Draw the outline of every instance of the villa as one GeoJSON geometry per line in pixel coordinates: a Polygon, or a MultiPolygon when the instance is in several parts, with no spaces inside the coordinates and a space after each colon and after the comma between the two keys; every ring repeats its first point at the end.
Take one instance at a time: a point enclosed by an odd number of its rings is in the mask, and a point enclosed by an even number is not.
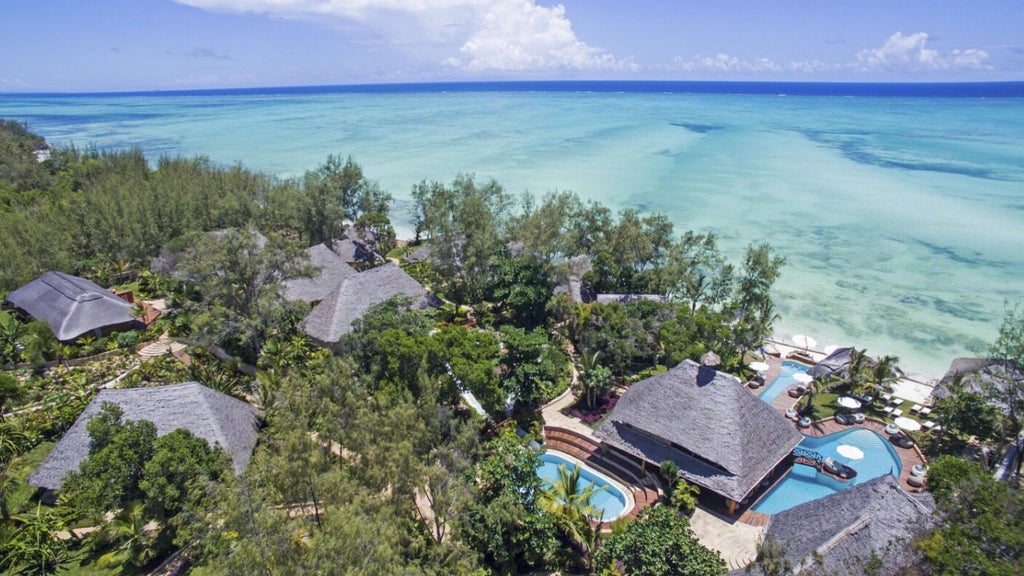
{"type": "Polygon", "coordinates": [[[303,301],[316,306],[333,290],[339,286],[344,279],[358,273],[345,259],[325,244],[321,243],[306,249],[311,264],[318,270],[312,277],[299,277],[290,279],[285,282],[285,297],[291,301],[303,301]]]}
{"type": "Polygon", "coordinates": [[[790,466],[789,455],[804,437],[783,416],[748,392],[736,377],[687,360],[668,371],[633,384],[594,434],[608,446],[656,467],[667,459],[679,465],[681,477],[702,489],[702,500],[716,507],[724,507],[732,514],[790,466]]]}
{"type": "Polygon", "coordinates": [[[60,342],[69,342],[87,334],[103,337],[115,331],[132,330],[137,326],[132,304],[108,290],[88,280],[57,271],[51,271],[8,294],[6,300],[24,317],[31,317],[46,323],[60,342]]]}
{"type": "Polygon", "coordinates": [[[87,430],[88,421],[101,411],[103,402],[114,403],[122,409],[124,420],[148,420],[155,424],[158,437],[182,428],[208,441],[210,445],[223,447],[231,457],[233,470],[239,475],[244,471],[256,443],[258,423],[255,409],[244,402],[211,389],[197,382],[153,387],[101,390],[43,461],[27,479],[28,484],[51,492],[59,490],[67,474],[78,469],[89,454],[90,439],[87,430]]]}
{"type": "Polygon", "coordinates": [[[300,323],[300,329],[320,345],[332,346],[353,329],[353,322],[362,318],[371,307],[384,302],[395,296],[406,296],[413,299],[412,308],[419,309],[439,306],[441,301],[428,292],[424,287],[395,264],[389,263],[344,278],[300,323]]]}
{"type": "MultiPolygon", "coordinates": [[[[772,516],[765,535],[784,547],[786,556],[796,572],[813,568],[815,573],[862,574],[869,571],[868,563],[877,557],[885,568],[884,573],[907,567],[912,560],[912,548],[908,544],[922,531],[930,527],[935,504],[929,493],[911,494],[900,488],[899,483],[892,475],[884,475],[864,483],[822,498],[808,502],[772,516]]],[[[752,573],[759,574],[754,564],[752,573]]]]}

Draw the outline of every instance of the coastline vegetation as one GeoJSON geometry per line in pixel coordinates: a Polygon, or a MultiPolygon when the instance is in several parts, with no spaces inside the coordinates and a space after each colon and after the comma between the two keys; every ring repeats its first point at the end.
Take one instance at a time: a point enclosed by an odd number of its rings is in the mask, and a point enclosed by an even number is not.
{"type": "MultiPolygon", "coordinates": [[[[671,565],[689,575],[723,574],[726,563],[696,540],[677,504],[658,506],[606,535],[593,528],[588,499],[551,499],[569,485],[545,487],[535,473],[542,420],[538,408],[577,381],[587,404],[640,376],[713,351],[723,370],[744,373],[750,355],[778,319],[770,293],[786,262],[768,243],[748,246],[741,263],[731,264],[719,250],[714,233],[676,232],[665,215],[612,210],[567,192],[515,197],[495,182],[462,175],[449,184],[425,180],[414,187],[416,239],[401,252],[389,219],[391,196],[366,177],[355,160],[334,156],[299,178],[284,180],[199,159],[159,158],[151,165],[138,150],[52,149],[42,162],[35,155],[46,143],[16,122],[1,122],[0,139],[0,296],[49,270],[59,270],[168,301],[170,313],[144,331],[58,343],[44,324],[0,316],[0,542],[0,569],[14,573],[143,574],[170,558],[190,574],[514,574],[543,570],[604,574],[662,574],[671,565]],[[98,386],[123,373],[122,387],[197,381],[257,405],[262,413],[258,444],[244,475],[230,474],[222,453],[183,431],[156,438],[150,422],[123,421],[112,407],[90,423],[91,455],[52,508],[27,498],[24,478],[89,403],[98,386]],[[380,253],[410,259],[418,245],[431,256],[404,268],[447,302],[437,311],[413,311],[399,297],[372,308],[333,349],[317,347],[298,327],[309,306],[284,300],[284,281],[314,273],[302,249],[349,233],[380,253]],[[170,357],[140,362],[132,352],[165,333],[188,346],[189,364],[170,357]],[[627,295],[589,304],[572,298],[574,286],[590,294],[627,295]],[[478,414],[461,403],[466,390],[479,400],[486,414],[478,414]],[[64,533],[68,526],[99,528],[87,538],[64,533]],[[93,358],[80,367],[68,364],[75,357],[93,358]],[[213,349],[223,349],[232,359],[218,360],[213,349]]],[[[922,573],[942,573],[952,560],[932,538],[922,542],[922,573]]],[[[999,346],[1024,349],[1024,329],[1000,335],[999,346]]],[[[949,497],[943,509],[946,518],[958,518],[966,499],[949,497]]],[[[968,533],[936,533],[977,547],[968,533]]],[[[1020,498],[985,488],[982,497],[1020,498]]]]}

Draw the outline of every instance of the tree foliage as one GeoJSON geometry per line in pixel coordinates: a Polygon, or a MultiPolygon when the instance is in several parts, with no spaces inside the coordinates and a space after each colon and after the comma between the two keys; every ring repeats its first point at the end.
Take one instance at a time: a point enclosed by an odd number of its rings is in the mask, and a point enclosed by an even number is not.
{"type": "Polygon", "coordinates": [[[596,573],[606,570],[633,576],[708,576],[725,574],[726,564],[719,554],[702,546],[690,530],[688,520],[671,507],[655,506],[643,510],[635,521],[629,524],[623,533],[610,535],[594,556],[593,566],[596,573]]]}

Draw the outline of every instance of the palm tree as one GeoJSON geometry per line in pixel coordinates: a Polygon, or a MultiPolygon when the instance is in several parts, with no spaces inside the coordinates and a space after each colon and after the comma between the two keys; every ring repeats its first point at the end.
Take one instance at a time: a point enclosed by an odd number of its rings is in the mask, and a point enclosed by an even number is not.
{"type": "Polygon", "coordinates": [[[143,502],[133,502],[116,514],[112,520],[103,527],[99,533],[99,542],[114,546],[114,548],[97,559],[96,564],[100,568],[125,565],[139,569],[155,557],[156,551],[149,533],[146,528],[148,522],[145,512],[145,508],[143,502]]]}
{"type": "Polygon", "coordinates": [[[877,359],[875,364],[871,370],[870,378],[875,388],[888,392],[890,392],[892,386],[899,378],[901,374],[898,367],[899,357],[892,355],[887,355],[877,359]]]}
{"type": "Polygon", "coordinates": [[[594,495],[607,489],[607,485],[596,489],[593,482],[582,487],[580,479],[581,467],[573,466],[571,473],[566,465],[558,465],[559,478],[549,486],[542,488],[539,500],[540,508],[553,516],[560,529],[580,551],[585,563],[589,563],[589,556],[596,546],[597,532],[591,523],[601,518],[601,510],[595,507],[591,501],[594,495]]]}
{"type": "Polygon", "coordinates": [[[56,514],[42,509],[38,504],[36,513],[18,517],[12,517],[18,524],[10,538],[0,550],[0,570],[9,570],[12,574],[15,568],[21,567],[21,574],[51,574],[57,572],[59,568],[67,559],[67,545],[57,534],[65,525],[56,514]]]}

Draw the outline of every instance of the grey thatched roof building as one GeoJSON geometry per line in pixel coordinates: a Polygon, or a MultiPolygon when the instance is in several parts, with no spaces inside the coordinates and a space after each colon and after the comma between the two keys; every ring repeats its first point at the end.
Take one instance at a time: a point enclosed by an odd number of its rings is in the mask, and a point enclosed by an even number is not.
{"type": "Polygon", "coordinates": [[[834,374],[842,376],[846,375],[852,362],[856,350],[852,347],[837,348],[830,354],[819,362],[808,371],[808,374],[815,378],[827,377],[834,374]]]}
{"type": "Polygon", "coordinates": [[[809,502],[772,516],[768,524],[766,535],[785,548],[787,557],[799,574],[800,568],[811,569],[816,573],[864,574],[867,562],[874,556],[881,560],[882,568],[878,574],[894,574],[912,562],[912,547],[908,544],[921,531],[931,527],[934,502],[930,494],[910,494],[901,489],[897,479],[887,474],[832,495],[809,502]]]}
{"type": "Polygon", "coordinates": [[[430,293],[420,284],[395,264],[389,263],[347,277],[304,318],[300,325],[300,329],[316,341],[324,345],[330,345],[338,342],[340,338],[352,330],[352,323],[361,318],[373,306],[384,302],[395,296],[407,296],[413,299],[412,308],[421,309],[440,305],[440,301],[430,293]]]}
{"type": "Polygon", "coordinates": [[[101,390],[36,470],[26,479],[29,485],[55,490],[60,488],[65,476],[78,468],[88,455],[90,441],[86,426],[89,420],[100,411],[105,401],[118,405],[123,411],[123,420],[147,420],[155,423],[158,436],[183,428],[217,446],[224,448],[231,457],[233,468],[237,474],[244,471],[257,440],[257,421],[255,409],[246,403],[211,389],[197,382],[142,388],[101,390]]]}
{"type": "Polygon", "coordinates": [[[594,434],[611,446],[656,465],[665,460],[672,460],[680,467],[682,476],[688,481],[737,503],[742,502],[774,468],[787,458],[802,437],[786,419],[746,390],[736,377],[687,360],[667,372],[633,384],[617,403],[611,414],[594,434]]]}
{"type": "Polygon", "coordinates": [[[325,244],[321,243],[306,249],[311,264],[318,270],[312,277],[301,277],[290,279],[285,282],[285,296],[288,300],[312,303],[317,303],[324,299],[330,292],[339,286],[344,279],[359,273],[342,258],[325,244]]]}
{"type": "Polygon", "coordinates": [[[98,337],[112,330],[133,329],[135,320],[132,314],[133,308],[131,304],[104,288],[88,280],[60,272],[51,271],[8,294],[6,300],[24,314],[47,323],[59,341],[71,341],[87,333],[95,333],[98,337]]]}
{"type": "MultiPolygon", "coordinates": [[[[958,378],[964,387],[964,391],[970,393],[985,393],[993,391],[999,391],[1001,395],[1007,391],[1007,385],[1011,382],[1024,383],[1024,367],[1019,367],[1012,361],[983,358],[958,358],[952,361],[950,367],[935,388],[932,394],[935,398],[942,399],[947,398],[951,393],[950,387],[958,378]]],[[[992,402],[1004,412],[1009,410],[1004,402],[992,402]]]]}
{"type": "Polygon", "coordinates": [[[332,243],[333,252],[339,256],[342,260],[348,264],[354,264],[373,265],[384,260],[382,256],[373,250],[367,243],[360,240],[349,238],[343,238],[341,239],[335,239],[332,243]]]}

